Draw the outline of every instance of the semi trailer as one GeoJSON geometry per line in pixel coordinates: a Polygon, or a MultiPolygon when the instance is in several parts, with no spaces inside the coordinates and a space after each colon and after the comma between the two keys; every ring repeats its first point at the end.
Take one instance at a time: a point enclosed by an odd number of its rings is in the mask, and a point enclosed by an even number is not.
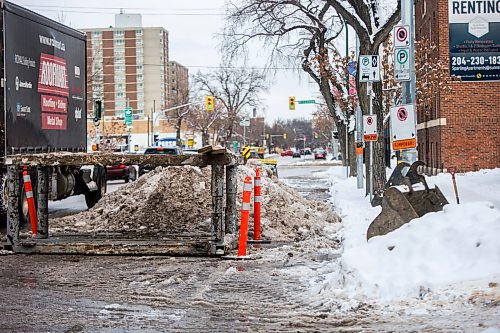
{"type": "MultiPolygon", "coordinates": [[[[0,106],[0,224],[5,225],[7,217],[7,160],[9,156],[19,156],[47,154],[87,153],[86,38],[85,34],[7,1],[0,1],[1,11],[1,29],[0,106]]],[[[106,175],[104,166],[72,166],[61,163],[44,170],[48,176],[48,200],[61,200],[70,196],[84,194],[88,208],[94,206],[106,191],[106,175]]],[[[21,224],[29,220],[29,211],[22,180],[18,185],[20,198],[18,206],[21,224]]],[[[28,171],[34,188],[33,192],[36,197],[37,176],[37,167],[30,167],[28,171]]],[[[19,167],[19,174],[23,173],[23,168],[19,167]]]]}

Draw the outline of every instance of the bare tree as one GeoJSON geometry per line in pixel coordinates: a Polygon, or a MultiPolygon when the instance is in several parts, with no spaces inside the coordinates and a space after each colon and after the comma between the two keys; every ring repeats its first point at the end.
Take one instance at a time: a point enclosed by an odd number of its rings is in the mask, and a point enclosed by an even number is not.
{"type": "Polygon", "coordinates": [[[254,69],[236,68],[229,66],[222,66],[218,70],[208,73],[204,73],[198,72],[194,77],[194,83],[199,87],[199,91],[215,97],[219,104],[221,109],[216,111],[222,112],[218,120],[224,120],[224,131],[223,135],[225,146],[227,146],[233,134],[234,123],[243,112],[261,104],[259,94],[267,90],[266,76],[261,72],[254,69]]]}
{"type": "MultiPolygon", "coordinates": [[[[230,54],[235,54],[240,50],[245,50],[250,40],[259,39],[272,48],[270,61],[300,65],[317,84],[330,112],[338,125],[345,123],[352,123],[351,110],[335,98],[336,92],[331,89],[335,86],[339,94],[345,95],[348,84],[342,85],[342,78],[333,69],[331,61],[333,45],[346,23],[354,28],[360,40],[360,53],[365,54],[378,54],[379,45],[388,37],[393,25],[400,20],[400,2],[392,6],[381,0],[318,0],[296,1],[258,0],[244,0],[236,2],[230,2],[228,10],[228,22],[225,34],[227,38],[225,45],[230,54]]],[[[375,144],[374,190],[382,190],[385,183],[384,148],[382,139],[375,144]]],[[[374,111],[379,116],[378,131],[382,134],[382,90],[380,82],[374,85],[375,94],[374,111]]],[[[368,100],[365,86],[357,84],[362,108],[366,114],[368,110],[368,100]]],[[[345,141],[345,131],[354,128],[353,126],[337,126],[340,140],[345,141]]],[[[351,153],[343,155],[354,156],[354,145],[348,145],[351,153]]],[[[353,136],[351,131],[351,141],[353,136]]]]}
{"type": "MultiPolygon", "coordinates": [[[[201,105],[194,105],[190,107],[190,112],[185,115],[186,121],[189,127],[195,131],[200,132],[202,136],[202,145],[205,146],[210,144],[209,137],[210,139],[210,131],[215,127],[217,120],[218,122],[222,118],[224,113],[221,109],[220,105],[216,105],[214,111],[209,111],[205,110],[205,107],[201,105]]],[[[202,100],[202,97],[200,93],[194,95],[197,100],[202,100]]],[[[193,91],[198,91],[198,86],[194,86],[193,91]]]]}
{"type": "MultiPolygon", "coordinates": [[[[360,42],[360,54],[365,55],[378,54],[380,45],[387,39],[391,32],[394,25],[400,21],[401,13],[401,1],[392,4],[383,0],[368,0],[364,1],[352,0],[326,0],[345,21],[349,25],[355,30],[360,42]]],[[[373,189],[377,192],[383,191],[386,180],[385,163],[385,147],[383,137],[381,134],[378,141],[374,142],[373,147],[373,189]]],[[[377,129],[378,133],[383,133],[383,111],[382,82],[375,82],[373,85],[373,91],[375,95],[373,102],[373,111],[377,116],[377,129]]],[[[369,109],[369,100],[367,94],[366,85],[361,83],[357,79],[357,88],[360,104],[364,114],[367,114],[369,109]]],[[[366,172],[369,176],[368,164],[366,164],[367,169],[366,172]]],[[[368,150],[368,158],[370,153],[368,150]]]]}
{"type": "MultiPolygon", "coordinates": [[[[167,112],[165,114],[169,123],[173,125],[176,131],[176,142],[177,146],[182,146],[181,134],[182,124],[187,115],[195,109],[191,106],[187,105],[167,112]]],[[[190,103],[190,98],[188,89],[176,89],[176,93],[171,96],[172,107],[184,105],[190,103]]]]}

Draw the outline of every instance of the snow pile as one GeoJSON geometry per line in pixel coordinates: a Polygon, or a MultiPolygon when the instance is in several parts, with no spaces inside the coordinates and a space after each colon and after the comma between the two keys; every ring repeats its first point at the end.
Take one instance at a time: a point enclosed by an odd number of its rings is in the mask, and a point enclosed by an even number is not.
{"type": "MultiPolygon", "coordinates": [[[[82,232],[86,233],[115,232],[148,236],[173,235],[209,235],[211,228],[212,201],[210,188],[211,184],[211,167],[202,169],[190,166],[158,168],[134,182],[125,185],[116,191],[105,195],[94,208],[79,214],[51,220],[50,225],[50,232],[82,232]]],[[[270,169],[261,165],[263,172],[263,182],[262,193],[264,200],[262,207],[262,238],[283,241],[306,239],[320,235],[323,224],[338,221],[337,217],[328,204],[304,199],[299,193],[289,187],[273,176],[270,169]]],[[[255,176],[255,164],[238,167],[238,183],[237,206],[240,212],[244,176],[255,176]]],[[[253,235],[253,222],[250,218],[250,236],[253,235]]],[[[240,220],[238,215],[237,224],[240,220]]]]}
{"type": "MultiPolygon", "coordinates": [[[[355,179],[341,179],[341,168],[331,168],[332,196],[332,202],[342,215],[344,228],[344,252],[341,263],[345,285],[348,291],[380,298],[393,298],[409,296],[424,297],[440,290],[449,293],[482,290],[498,301],[500,297],[500,292],[497,287],[500,277],[500,208],[496,203],[500,197],[500,169],[457,175],[462,204],[455,205],[450,174],[430,178],[429,184],[437,184],[451,203],[440,212],[427,214],[384,236],[378,236],[366,241],[366,232],[369,225],[380,211],[380,207],[372,208],[364,194],[364,190],[357,190],[355,179]],[[463,289],[463,284],[469,284],[467,288],[463,289]],[[492,199],[488,201],[477,200],[492,199]]],[[[337,288],[336,281],[331,281],[330,289],[337,288]]]]}
{"type": "MultiPolygon", "coordinates": [[[[306,199],[295,190],[284,183],[274,176],[269,168],[255,161],[250,160],[248,164],[238,168],[239,179],[243,179],[248,175],[254,178],[255,172],[255,167],[258,166],[264,170],[264,177],[262,177],[262,188],[261,193],[263,197],[261,226],[263,238],[275,241],[286,241],[324,238],[325,234],[324,228],[327,224],[339,222],[338,216],[334,213],[329,204],[306,199]]],[[[239,182],[238,191],[240,196],[243,182],[239,182]]],[[[253,223],[250,223],[250,235],[252,235],[253,223]]],[[[241,205],[241,199],[237,202],[241,205]]]]}
{"type": "Polygon", "coordinates": [[[442,212],[430,213],[405,225],[385,236],[374,237],[364,246],[347,249],[343,256],[343,268],[347,275],[356,275],[355,279],[357,284],[361,283],[367,287],[365,291],[386,296],[403,291],[416,295],[424,288],[425,290],[452,283],[485,278],[500,277],[500,211],[490,203],[478,202],[459,205],[447,205],[442,212]]]}
{"type": "Polygon", "coordinates": [[[125,185],[115,192],[107,194],[91,209],[79,214],[51,220],[50,225],[51,231],[90,232],[111,232],[136,233],[146,235],[171,234],[206,234],[210,232],[211,201],[210,192],[210,169],[202,169],[190,166],[174,167],[158,168],[134,182],[125,185]]]}

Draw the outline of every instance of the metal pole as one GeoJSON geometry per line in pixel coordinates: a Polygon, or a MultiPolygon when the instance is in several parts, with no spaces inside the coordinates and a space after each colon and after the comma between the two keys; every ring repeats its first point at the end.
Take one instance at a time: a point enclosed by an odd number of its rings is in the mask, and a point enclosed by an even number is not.
{"type": "Polygon", "coordinates": [[[151,145],[155,144],[154,143],[154,125],[156,109],[155,108],[155,100],[153,100],[153,112],[152,121],[151,138],[151,145]]]}
{"type": "Polygon", "coordinates": [[[237,235],[238,230],[236,230],[237,208],[236,202],[237,198],[237,165],[227,165],[226,168],[226,196],[225,219],[225,230],[226,234],[237,235]]]}
{"type": "MultiPolygon", "coordinates": [[[[401,21],[403,25],[409,25],[410,29],[410,50],[409,54],[410,70],[410,81],[402,81],[402,89],[401,104],[415,104],[415,75],[414,52],[415,52],[414,43],[415,36],[414,29],[414,7],[413,0],[401,0],[401,21]]],[[[411,164],[417,160],[417,149],[409,149],[403,151],[402,160],[411,164]]],[[[416,117],[414,117],[416,122],[416,117]]]]}
{"type": "MultiPolygon", "coordinates": [[[[346,143],[345,147],[346,167],[346,178],[350,177],[349,176],[349,160],[348,141],[348,121],[346,118],[346,143]]],[[[349,43],[348,42],[348,26],[346,21],[345,25],[346,31],[346,53],[345,55],[347,59],[348,55],[348,51],[349,53],[348,47],[349,43]]],[[[346,83],[347,95],[349,91],[349,77],[347,74],[346,79],[346,83]]]]}
{"type": "Polygon", "coordinates": [[[12,165],[7,168],[8,201],[7,214],[7,241],[11,246],[15,246],[19,244],[19,235],[20,219],[19,212],[20,190],[20,173],[16,165],[12,165]]]}
{"type": "Polygon", "coordinates": [[[243,141],[243,145],[246,146],[246,126],[243,126],[244,130],[243,141]]]}
{"type": "Polygon", "coordinates": [[[49,173],[49,167],[45,166],[37,167],[37,214],[39,229],[38,233],[38,237],[44,239],[48,238],[48,203],[49,173]]]}
{"type": "MultiPolygon", "coordinates": [[[[362,128],[363,124],[362,119],[362,111],[359,105],[357,105],[356,108],[356,129],[357,129],[356,133],[357,137],[356,140],[357,144],[362,144],[363,140],[362,133],[362,128]]],[[[358,154],[356,150],[357,162],[357,188],[362,190],[363,186],[363,154],[358,154]]]]}
{"type": "MultiPolygon", "coordinates": [[[[373,190],[373,150],[374,152],[373,145],[373,141],[370,141],[370,148],[369,169],[369,184],[370,202],[372,202],[373,190]]],[[[373,116],[372,103],[372,84],[371,82],[367,82],[367,89],[369,100],[369,114],[373,116]]]]}
{"type": "MultiPolygon", "coordinates": [[[[224,177],[224,166],[220,165],[212,165],[211,178],[212,212],[212,243],[215,247],[214,250],[214,254],[219,254],[220,247],[223,243],[225,232],[224,217],[223,213],[224,177]]],[[[222,248],[222,255],[224,251],[222,248]]]]}
{"type": "Polygon", "coordinates": [[[346,178],[350,177],[349,176],[349,161],[348,142],[348,121],[346,118],[345,123],[345,156],[346,174],[346,178]]]}
{"type": "Polygon", "coordinates": [[[303,138],[303,142],[304,156],[303,154],[304,158],[304,162],[305,160],[305,153],[306,141],[306,137],[305,134],[303,138]]]}

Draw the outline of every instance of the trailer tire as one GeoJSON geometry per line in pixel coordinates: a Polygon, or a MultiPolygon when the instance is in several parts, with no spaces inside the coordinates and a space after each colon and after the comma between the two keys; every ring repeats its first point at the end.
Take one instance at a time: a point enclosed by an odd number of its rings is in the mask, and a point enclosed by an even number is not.
{"type": "Polygon", "coordinates": [[[96,191],[90,191],[85,194],[85,199],[88,209],[94,207],[97,203],[107,191],[107,183],[105,169],[101,167],[94,167],[94,172],[96,175],[94,178],[98,188],[96,191]]]}

